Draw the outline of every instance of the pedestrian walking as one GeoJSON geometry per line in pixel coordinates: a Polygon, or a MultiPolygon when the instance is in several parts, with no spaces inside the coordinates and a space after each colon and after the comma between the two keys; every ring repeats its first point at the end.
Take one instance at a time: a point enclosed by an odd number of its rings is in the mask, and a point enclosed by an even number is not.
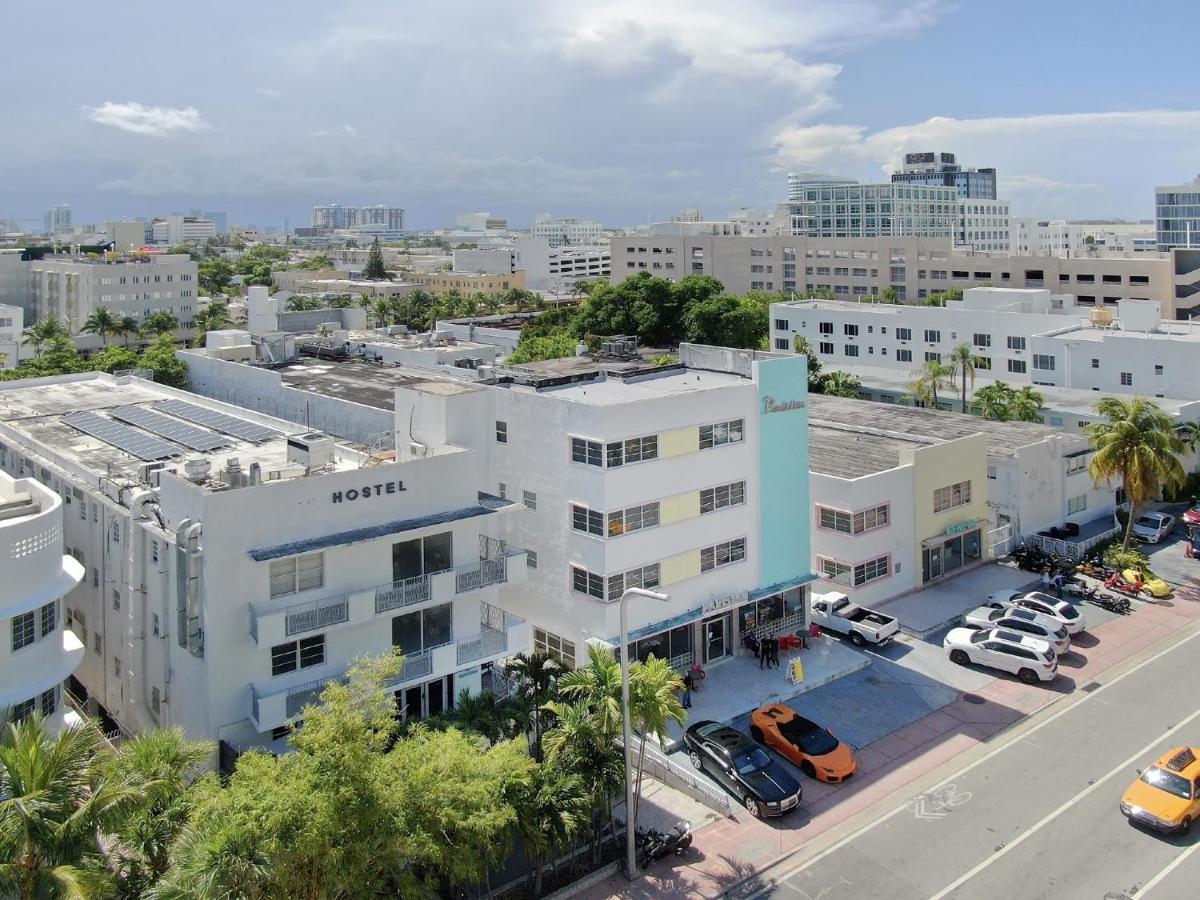
{"type": "Polygon", "coordinates": [[[773,637],[769,639],[768,651],[769,653],[768,668],[774,667],[778,667],[779,663],[778,657],[779,647],[779,640],[773,637]]]}
{"type": "Polygon", "coordinates": [[[1048,591],[1051,582],[1049,572],[1044,570],[1041,574],[1041,586],[1044,593],[1048,591]]]}
{"type": "Polygon", "coordinates": [[[681,695],[681,705],[683,709],[690,709],[692,705],[692,697],[691,695],[694,682],[691,672],[685,674],[683,681],[683,687],[681,695]]]}
{"type": "Polygon", "coordinates": [[[760,670],[766,667],[769,661],[769,638],[763,638],[758,641],[757,652],[760,665],[760,670]]]}

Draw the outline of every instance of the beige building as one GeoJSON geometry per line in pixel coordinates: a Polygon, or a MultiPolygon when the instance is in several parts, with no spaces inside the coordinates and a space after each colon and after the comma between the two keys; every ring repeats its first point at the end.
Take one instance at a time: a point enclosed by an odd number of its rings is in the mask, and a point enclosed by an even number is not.
{"type": "Polygon", "coordinates": [[[517,288],[525,289],[526,285],[525,273],[520,271],[510,273],[492,274],[470,274],[458,272],[436,272],[430,273],[412,272],[404,274],[407,280],[431,292],[439,292],[456,290],[465,295],[469,295],[478,292],[485,294],[494,294],[517,288]]]}
{"type": "Polygon", "coordinates": [[[949,239],[902,237],[864,238],[809,238],[785,235],[728,237],[639,235],[614,237],[611,246],[613,282],[642,271],[675,280],[695,273],[715,277],[734,293],[761,290],[801,296],[826,288],[841,300],[882,294],[890,286],[900,302],[914,302],[947,289],[985,286],[1050,289],[1055,294],[1073,294],[1081,306],[1113,306],[1123,299],[1149,299],[1159,302],[1164,318],[1187,317],[1187,310],[1200,301],[1200,250],[1173,249],[1170,253],[1136,253],[1065,257],[955,251],[949,239]]]}

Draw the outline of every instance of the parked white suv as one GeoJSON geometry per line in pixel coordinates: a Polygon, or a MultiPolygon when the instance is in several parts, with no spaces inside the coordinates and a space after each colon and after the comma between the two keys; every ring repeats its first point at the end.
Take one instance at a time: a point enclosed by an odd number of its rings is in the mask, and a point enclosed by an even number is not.
{"type": "Polygon", "coordinates": [[[987,596],[987,605],[998,609],[1023,608],[1055,620],[1065,627],[1068,633],[1073,635],[1086,630],[1086,622],[1082,611],[1066,601],[1040,591],[1023,592],[1015,591],[1007,591],[987,596]]]}
{"type": "Polygon", "coordinates": [[[967,612],[963,618],[963,624],[968,627],[983,629],[997,628],[1021,633],[1048,642],[1060,656],[1070,650],[1070,638],[1066,629],[1061,623],[1050,617],[1021,607],[998,608],[983,606],[967,612]]]}
{"type": "Polygon", "coordinates": [[[1152,544],[1158,544],[1162,539],[1170,534],[1175,524],[1175,517],[1169,514],[1153,511],[1142,514],[1134,523],[1132,529],[1133,535],[1140,541],[1152,544]]]}
{"type": "Polygon", "coordinates": [[[1015,674],[1026,684],[1053,680],[1057,673],[1057,656],[1047,642],[1015,632],[1002,629],[979,630],[961,627],[953,629],[946,635],[943,644],[951,661],[961,665],[973,663],[1015,674]]]}

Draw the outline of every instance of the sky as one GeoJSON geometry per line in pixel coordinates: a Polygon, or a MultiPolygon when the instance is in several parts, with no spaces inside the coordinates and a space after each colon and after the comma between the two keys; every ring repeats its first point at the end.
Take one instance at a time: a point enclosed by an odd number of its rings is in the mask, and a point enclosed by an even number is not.
{"type": "Polygon", "coordinates": [[[960,0],[550,0],[409,2],[276,0],[182,4],[130,0],[104,5],[67,0],[53,8],[23,3],[4,10],[8,87],[0,97],[0,216],[38,223],[48,205],[70,202],[76,223],[201,209],[226,211],[230,223],[304,226],[314,203],[403,205],[410,228],[448,226],[459,211],[486,210],[521,228],[540,212],[597,219],[609,226],[659,221],[688,206],[720,219],[739,206],[771,207],[785,198],[786,172],[810,170],[881,181],[905,151],[953,151],[966,166],[994,166],[1014,216],[1151,219],[1154,185],[1188,181],[1200,171],[1200,110],[1188,41],[1172,44],[1171,33],[1194,34],[1200,11],[1194,0],[1051,2],[960,0]]]}

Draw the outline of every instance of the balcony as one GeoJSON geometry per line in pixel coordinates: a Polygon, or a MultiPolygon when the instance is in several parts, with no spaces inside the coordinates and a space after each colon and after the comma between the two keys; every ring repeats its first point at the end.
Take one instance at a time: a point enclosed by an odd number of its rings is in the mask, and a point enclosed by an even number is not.
{"type": "Polygon", "coordinates": [[[523,583],[527,574],[524,549],[505,548],[501,556],[482,559],[428,575],[387,583],[329,597],[282,606],[250,604],[249,634],[259,647],[270,647],[296,635],[348,624],[362,624],[387,613],[420,605],[450,602],[457,596],[501,584],[523,583]]]}
{"type": "MultiPolygon", "coordinates": [[[[529,630],[526,621],[487,603],[480,603],[481,629],[479,633],[455,640],[405,656],[401,673],[386,686],[390,690],[399,689],[414,681],[434,678],[455,672],[466,666],[475,665],[526,650],[529,643],[529,630]]],[[[299,715],[304,707],[316,701],[325,686],[346,676],[344,670],[335,674],[272,691],[262,690],[251,684],[251,720],[261,733],[286,724],[299,715]]]]}

